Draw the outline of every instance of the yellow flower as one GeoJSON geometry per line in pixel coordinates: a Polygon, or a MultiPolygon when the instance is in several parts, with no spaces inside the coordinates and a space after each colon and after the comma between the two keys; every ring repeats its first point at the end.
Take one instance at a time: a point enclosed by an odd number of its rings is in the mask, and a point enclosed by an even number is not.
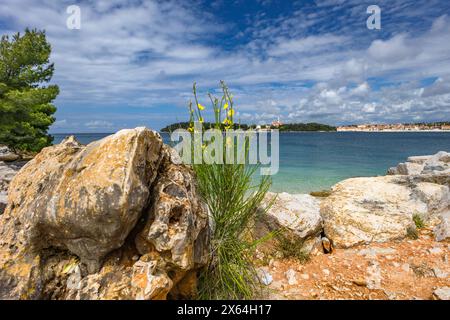
{"type": "Polygon", "coordinates": [[[229,119],[224,119],[223,122],[223,124],[227,125],[230,121],[229,119]]]}
{"type": "Polygon", "coordinates": [[[188,131],[193,132],[194,130],[194,129],[191,125],[188,129],[188,131]]]}
{"type": "Polygon", "coordinates": [[[235,112],[234,109],[230,109],[228,112],[228,116],[230,117],[234,116],[235,112]]]}
{"type": "Polygon", "coordinates": [[[225,111],[227,109],[228,109],[229,106],[228,103],[225,103],[223,107],[225,111]]]}
{"type": "Polygon", "coordinates": [[[203,110],[206,108],[204,106],[199,103],[198,104],[198,108],[199,110],[203,110]]]}

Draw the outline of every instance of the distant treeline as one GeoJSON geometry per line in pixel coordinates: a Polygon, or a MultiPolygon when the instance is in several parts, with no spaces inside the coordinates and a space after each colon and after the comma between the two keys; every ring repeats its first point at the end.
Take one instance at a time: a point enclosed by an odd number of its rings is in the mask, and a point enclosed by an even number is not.
{"type": "MultiPolygon", "coordinates": [[[[275,129],[282,131],[336,131],[336,127],[318,123],[292,123],[290,124],[284,124],[275,129]]],[[[187,122],[178,122],[180,123],[175,123],[167,126],[161,129],[161,132],[172,132],[178,129],[188,129],[190,124],[187,122]]],[[[236,129],[248,130],[249,129],[256,129],[257,125],[238,124],[234,124],[233,128],[236,129]]],[[[205,130],[210,128],[214,128],[214,124],[209,122],[202,123],[205,130]]],[[[260,127],[265,128],[265,125],[260,127]]],[[[271,126],[272,128],[276,127],[271,126]]]]}
{"type": "Polygon", "coordinates": [[[278,129],[281,131],[336,131],[336,127],[318,123],[294,123],[290,124],[285,124],[281,125],[278,129]]]}

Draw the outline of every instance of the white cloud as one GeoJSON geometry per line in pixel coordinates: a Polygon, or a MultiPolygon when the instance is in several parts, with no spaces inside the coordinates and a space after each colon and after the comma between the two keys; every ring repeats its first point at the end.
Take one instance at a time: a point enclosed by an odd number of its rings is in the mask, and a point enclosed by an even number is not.
{"type": "Polygon", "coordinates": [[[113,123],[108,121],[102,120],[92,120],[94,121],[90,121],[85,124],[86,127],[92,129],[96,129],[103,128],[101,129],[111,128],[113,125],[113,123]]]}
{"type": "MultiPolygon", "coordinates": [[[[23,30],[26,26],[45,28],[53,47],[52,59],[56,68],[54,80],[62,90],[56,102],[67,123],[55,122],[55,128],[74,123],[90,123],[90,127],[116,127],[141,123],[143,116],[134,114],[114,114],[112,107],[110,112],[98,111],[95,116],[84,114],[82,119],[73,120],[78,112],[75,105],[153,108],[159,106],[158,112],[165,106],[183,106],[190,95],[191,83],[197,80],[201,89],[208,89],[216,86],[219,80],[226,80],[235,94],[241,117],[250,121],[267,121],[279,114],[292,121],[319,120],[330,123],[346,123],[356,121],[395,121],[399,119],[412,119],[421,115],[426,118],[448,120],[450,113],[448,78],[450,79],[450,19],[446,14],[430,22],[428,29],[416,34],[399,25],[397,33],[386,39],[373,39],[360,34],[367,29],[363,20],[361,30],[346,21],[348,15],[335,20],[336,29],[321,31],[330,21],[326,11],[317,10],[313,14],[296,10],[290,16],[271,19],[259,14],[246,30],[239,30],[250,39],[231,50],[225,50],[213,40],[231,31],[230,27],[198,9],[193,1],[185,4],[178,1],[82,1],[82,30],[67,30],[65,22],[66,17],[65,8],[73,1],[27,0],[3,0],[0,4],[0,20],[11,22],[7,29],[23,30]],[[442,79],[421,90],[420,79],[434,77],[442,79]],[[388,87],[379,89],[375,82],[383,80],[393,84],[388,87]],[[316,30],[313,35],[309,31],[311,26],[316,30]],[[129,118],[123,123],[120,118],[129,118]]],[[[389,15],[418,14],[409,1],[403,4],[396,2],[383,11],[384,19],[389,19],[389,15]],[[393,10],[400,7],[408,8],[407,13],[393,10]]],[[[167,123],[183,117],[180,112],[166,113],[156,118],[167,123]]],[[[338,4],[334,1],[322,1],[320,8],[332,8],[338,4]]],[[[360,1],[351,1],[355,9],[349,14],[358,16],[360,1]]],[[[390,26],[383,19],[383,28],[390,26]]]]}

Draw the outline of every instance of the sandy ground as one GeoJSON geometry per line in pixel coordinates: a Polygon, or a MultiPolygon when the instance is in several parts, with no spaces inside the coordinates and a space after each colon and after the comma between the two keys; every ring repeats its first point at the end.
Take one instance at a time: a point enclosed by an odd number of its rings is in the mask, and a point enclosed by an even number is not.
{"type": "Polygon", "coordinates": [[[330,254],[319,253],[303,264],[296,260],[271,258],[266,256],[260,260],[259,267],[272,277],[272,282],[267,286],[263,298],[274,299],[388,299],[396,300],[415,299],[433,299],[433,292],[436,288],[445,287],[450,287],[450,269],[448,261],[450,257],[450,244],[433,241],[431,230],[422,229],[417,240],[406,239],[401,241],[374,244],[356,247],[349,249],[336,249],[330,254]]]}

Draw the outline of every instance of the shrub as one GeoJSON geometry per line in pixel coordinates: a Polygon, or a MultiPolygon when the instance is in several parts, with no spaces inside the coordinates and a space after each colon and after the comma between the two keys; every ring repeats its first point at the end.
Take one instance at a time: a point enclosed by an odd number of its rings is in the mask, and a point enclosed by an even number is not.
{"type": "Polygon", "coordinates": [[[303,247],[304,243],[301,241],[295,241],[288,236],[286,236],[282,229],[277,231],[275,235],[276,243],[276,247],[278,251],[282,254],[283,258],[293,258],[297,260],[301,263],[306,263],[310,258],[309,253],[305,251],[303,247]]]}
{"type": "Polygon", "coordinates": [[[413,220],[417,229],[421,229],[425,227],[425,223],[423,219],[420,215],[416,213],[417,214],[413,214],[413,220]]]}
{"type": "MultiPolygon", "coordinates": [[[[211,239],[211,254],[210,261],[204,271],[200,274],[198,295],[200,299],[251,299],[261,287],[252,261],[257,244],[265,239],[259,239],[253,240],[249,235],[254,221],[259,213],[258,209],[271,184],[270,177],[264,176],[257,182],[254,174],[258,167],[242,164],[227,164],[194,164],[193,168],[196,174],[199,190],[204,200],[209,207],[213,223],[213,231],[211,239]]],[[[228,130],[234,127],[234,107],[233,98],[224,82],[221,82],[222,95],[221,99],[209,95],[213,107],[215,128],[222,130],[228,130]]],[[[191,101],[189,105],[190,117],[190,131],[194,132],[194,121],[205,122],[201,111],[205,111],[205,107],[198,102],[195,83],[193,89],[195,107],[191,101]]]]}
{"type": "Polygon", "coordinates": [[[310,192],[310,195],[316,197],[323,197],[321,198],[329,197],[331,194],[331,190],[324,190],[320,191],[314,191],[310,192]]]}

